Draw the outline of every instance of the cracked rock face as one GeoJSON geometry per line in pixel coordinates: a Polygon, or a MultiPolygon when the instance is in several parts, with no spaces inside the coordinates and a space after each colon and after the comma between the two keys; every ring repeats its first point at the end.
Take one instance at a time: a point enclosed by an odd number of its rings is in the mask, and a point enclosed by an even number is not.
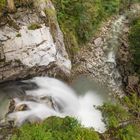
{"type": "MultiPolygon", "coordinates": [[[[12,80],[20,78],[24,78],[28,75],[33,76],[44,74],[48,74],[48,68],[49,68],[51,72],[52,67],[54,69],[53,74],[55,73],[57,76],[57,71],[58,69],[58,74],[60,71],[66,75],[70,74],[71,67],[71,63],[68,57],[63,40],[63,35],[59,27],[57,20],[52,24],[57,27],[53,31],[49,24],[48,24],[46,19],[48,18],[44,12],[44,17],[38,14],[40,13],[38,12],[43,13],[43,11],[41,3],[38,3],[36,9],[31,9],[33,10],[19,8],[15,14],[12,14],[7,17],[8,23],[0,27],[0,81],[3,80],[12,80]],[[29,25],[30,26],[35,23],[39,25],[41,27],[34,29],[29,29],[29,25]],[[38,7],[38,11],[36,10],[38,7]],[[53,67],[57,67],[56,71],[56,68],[53,67]]],[[[43,8],[53,8],[50,10],[55,10],[51,2],[47,3],[48,2],[47,0],[45,7],[43,8]]],[[[55,20],[56,16],[54,13],[54,18],[55,20]]]]}
{"type": "Polygon", "coordinates": [[[51,34],[49,30],[49,27],[47,27],[44,25],[42,25],[42,28],[34,30],[27,30],[29,29],[25,26],[23,26],[21,30],[19,32],[21,36],[21,37],[12,36],[8,41],[4,42],[4,46],[3,49],[5,56],[6,61],[17,60],[18,60],[24,65],[31,67],[36,65],[40,66],[44,65],[48,65],[51,61],[52,62],[56,61],[56,48],[52,38],[51,34]]]}

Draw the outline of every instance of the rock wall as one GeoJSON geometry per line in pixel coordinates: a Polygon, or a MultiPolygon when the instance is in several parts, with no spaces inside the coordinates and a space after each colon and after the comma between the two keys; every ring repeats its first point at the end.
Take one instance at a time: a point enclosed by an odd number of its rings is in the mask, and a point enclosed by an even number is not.
{"type": "Polygon", "coordinates": [[[50,0],[42,0],[38,1],[34,0],[32,7],[28,8],[29,7],[19,7],[16,13],[12,14],[8,14],[1,18],[0,29],[0,81],[7,80],[21,79],[38,75],[60,75],[60,72],[67,77],[70,73],[71,67],[71,63],[68,57],[63,40],[63,35],[60,29],[58,24],[55,10],[50,0]]]}
{"type": "Polygon", "coordinates": [[[140,4],[135,4],[130,7],[130,11],[127,16],[127,20],[125,22],[124,29],[123,27],[122,33],[122,37],[120,39],[120,44],[121,44],[118,50],[117,57],[117,65],[120,73],[122,77],[123,86],[125,91],[125,93],[129,94],[138,93],[140,96],[140,80],[139,76],[136,72],[134,66],[132,62],[133,56],[130,50],[130,47],[128,37],[130,30],[131,26],[130,28],[131,23],[135,18],[139,17],[140,13],[140,4]]]}

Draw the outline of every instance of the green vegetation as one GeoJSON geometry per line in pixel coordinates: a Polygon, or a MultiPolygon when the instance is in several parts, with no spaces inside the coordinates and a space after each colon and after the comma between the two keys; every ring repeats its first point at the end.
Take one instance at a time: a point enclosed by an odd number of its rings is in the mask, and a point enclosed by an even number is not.
{"type": "Polygon", "coordinates": [[[101,110],[102,110],[103,115],[105,119],[106,124],[109,129],[113,129],[119,127],[121,121],[123,120],[127,120],[128,115],[127,111],[123,108],[122,107],[122,106],[118,104],[113,104],[107,103],[103,105],[101,110]]]}
{"type": "Polygon", "coordinates": [[[0,0],[0,15],[1,17],[4,7],[5,9],[6,4],[6,0],[0,0]]]}
{"type": "Polygon", "coordinates": [[[38,124],[26,124],[20,128],[15,131],[16,133],[12,136],[11,140],[100,140],[99,136],[98,135],[94,130],[90,129],[84,128],[79,124],[77,120],[73,119],[74,118],[67,117],[63,119],[63,118],[54,117],[50,117],[42,123],[38,124]]]}
{"type": "Polygon", "coordinates": [[[19,33],[15,36],[17,37],[21,37],[21,34],[19,33]]]}
{"type": "Polygon", "coordinates": [[[139,140],[140,136],[140,101],[139,97],[135,94],[131,94],[133,95],[126,96],[121,99],[119,104],[106,103],[101,107],[100,108],[103,114],[104,118],[104,120],[106,124],[108,130],[104,135],[106,138],[118,140],[139,140]]]}
{"type": "Polygon", "coordinates": [[[121,2],[120,0],[102,0],[102,4],[104,12],[108,15],[110,15],[114,13],[119,12],[119,10],[121,2]]]}
{"type": "Polygon", "coordinates": [[[37,23],[33,23],[28,26],[28,30],[35,30],[41,28],[41,25],[37,23]]]}
{"type": "Polygon", "coordinates": [[[134,58],[133,61],[132,61],[135,67],[136,71],[139,69],[140,63],[140,18],[137,19],[133,21],[131,27],[132,25],[129,36],[130,48],[134,58]]]}
{"type": "Polygon", "coordinates": [[[90,40],[93,35],[97,30],[100,25],[105,19],[119,11],[119,10],[122,6],[122,0],[87,0],[89,1],[81,0],[53,0],[53,2],[55,5],[57,12],[58,20],[65,37],[65,42],[66,46],[72,54],[76,49],[77,51],[78,46],[83,44],[90,40]]]}

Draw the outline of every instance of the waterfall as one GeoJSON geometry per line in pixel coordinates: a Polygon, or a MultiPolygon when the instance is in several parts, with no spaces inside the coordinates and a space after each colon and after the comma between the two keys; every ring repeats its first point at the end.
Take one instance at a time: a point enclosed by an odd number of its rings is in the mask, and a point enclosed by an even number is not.
{"type": "Polygon", "coordinates": [[[24,81],[25,83],[29,83],[31,82],[37,84],[38,88],[37,89],[29,90],[25,90],[26,98],[23,99],[15,98],[15,108],[17,108],[22,105],[26,105],[27,109],[22,111],[18,111],[18,109],[17,109],[12,113],[8,115],[9,120],[10,119],[15,120],[16,125],[20,125],[25,122],[28,118],[35,117],[40,119],[43,120],[50,116],[57,116],[62,117],[69,116],[74,117],[79,120],[83,126],[88,127],[93,127],[96,131],[103,132],[106,130],[104,122],[102,120],[102,116],[101,112],[94,107],[103,104],[103,100],[99,97],[97,93],[93,91],[87,91],[84,95],[80,95],[76,93],[73,89],[61,81],[58,80],[54,78],[44,77],[36,77],[30,80],[24,81]]]}
{"type": "Polygon", "coordinates": [[[112,28],[110,29],[112,29],[107,39],[108,40],[107,44],[108,43],[107,45],[109,49],[107,58],[107,62],[113,63],[116,64],[115,60],[115,56],[117,49],[119,45],[119,39],[121,32],[121,31],[123,27],[122,21],[123,22],[125,18],[125,17],[126,16],[122,15],[112,24],[112,28]]]}

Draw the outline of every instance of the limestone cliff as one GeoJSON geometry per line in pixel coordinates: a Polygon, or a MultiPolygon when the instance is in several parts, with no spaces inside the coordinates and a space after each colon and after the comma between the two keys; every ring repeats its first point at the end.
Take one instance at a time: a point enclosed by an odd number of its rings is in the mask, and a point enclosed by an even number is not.
{"type": "Polygon", "coordinates": [[[11,80],[30,77],[38,75],[59,75],[61,71],[66,76],[70,74],[71,67],[71,63],[68,57],[63,40],[63,35],[59,27],[57,20],[55,9],[52,4],[50,0],[42,0],[38,1],[34,0],[30,8],[27,6],[19,6],[16,11],[16,12],[11,14],[7,13],[5,17],[1,17],[0,24],[0,81],[7,80],[11,80]]]}

